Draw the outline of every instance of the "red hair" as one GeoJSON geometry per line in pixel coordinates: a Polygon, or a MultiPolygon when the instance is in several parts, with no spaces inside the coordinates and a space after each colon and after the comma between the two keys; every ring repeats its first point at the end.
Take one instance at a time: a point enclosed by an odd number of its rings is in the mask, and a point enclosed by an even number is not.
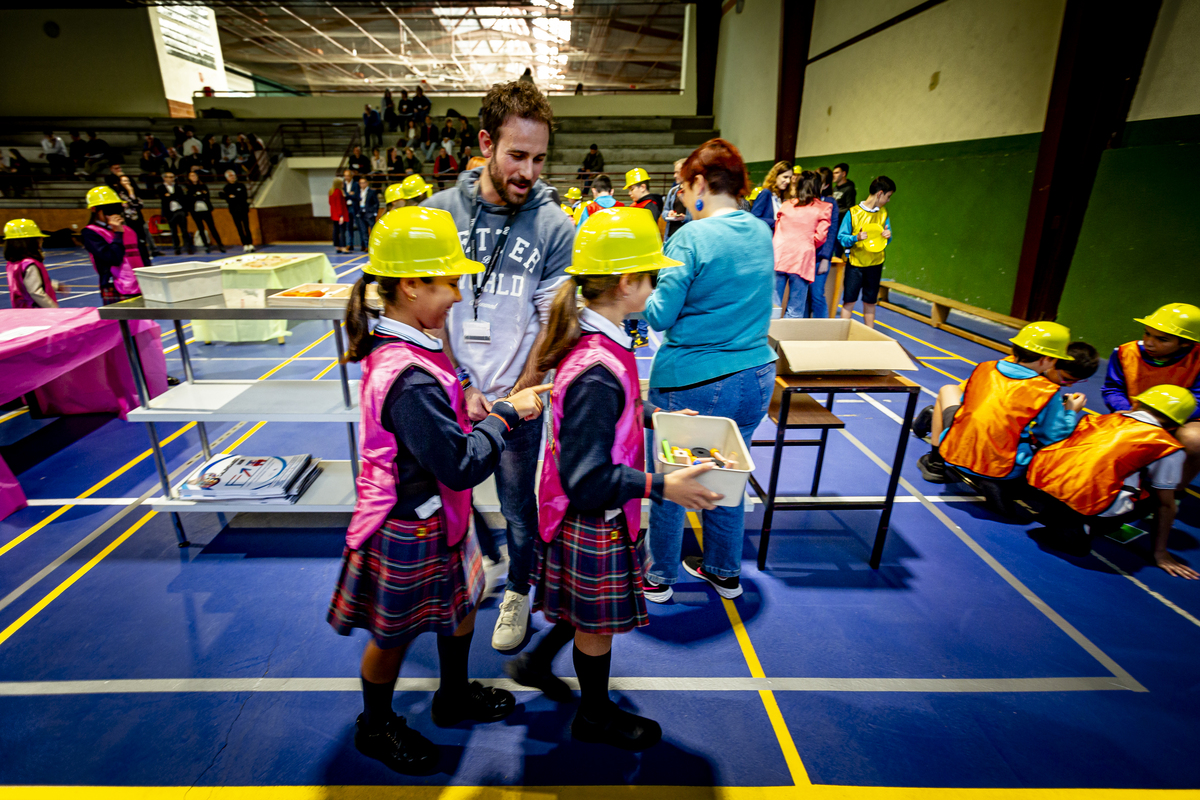
{"type": "Polygon", "coordinates": [[[697,176],[704,176],[707,184],[713,192],[739,198],[748,193],[750,189],[750,184],[744,161],[738,150],[733,144],[722,138],[714,138],[701,145],[686,158],[680,170],[683,181],[690,185],[697,176]]]}

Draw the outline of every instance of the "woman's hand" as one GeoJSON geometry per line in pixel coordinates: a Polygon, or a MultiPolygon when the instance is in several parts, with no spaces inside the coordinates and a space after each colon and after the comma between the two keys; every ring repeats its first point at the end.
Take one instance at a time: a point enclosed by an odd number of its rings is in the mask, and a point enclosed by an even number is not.
{"type": "Polygon", "coordinates": [[[700,484],[696,478],[716,467],[713,462],[706,462],[701,464],[666,474],[664,480],[664,498],[688,509],[710,510],[716,507],[715,501],[723,499],[724,495],[711,491],[700,484]]]}
{"type": "Polygon", "coordinates": [[[542,384],[524,389],[509,396],[506,400],[511,403],[522,419],[527,420],[535,417],[542,413],[543,407],[539,394],[551,390],[554,384],[542,384]]]}

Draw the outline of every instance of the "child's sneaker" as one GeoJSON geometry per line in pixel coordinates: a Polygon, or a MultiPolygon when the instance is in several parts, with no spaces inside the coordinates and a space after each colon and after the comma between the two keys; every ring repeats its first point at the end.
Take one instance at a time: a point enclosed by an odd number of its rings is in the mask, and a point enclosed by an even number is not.
{"type": "Polygon", "coordinates": [[[688,573],[709,583],[722,598],[733,599],[744,593],[738,576],[723,578],[710,575],[703,571],[703,558],[699,556],[689,556],[683,559],[683,567],[688,573]]]}
{"type": "Polygon", "coordinates": [[[673,596],[673,589],[671,585],[653,583],[647,576],[643,580],[643,594],[646,600],[658,604],[666,603],[673,596]]]}
{"type": "Polygon", "coordinates": [[[951,482],[946,472],[946,466],[944,461],[932,451],[921,456],[918,460],[917,465],[924,479],[928,482],[938,484],[945,484],[951,482]]]}

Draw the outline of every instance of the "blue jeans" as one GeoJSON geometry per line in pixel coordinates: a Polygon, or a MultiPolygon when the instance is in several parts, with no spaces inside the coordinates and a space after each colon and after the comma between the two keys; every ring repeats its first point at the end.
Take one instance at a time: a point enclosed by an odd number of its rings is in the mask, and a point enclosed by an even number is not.
{"type": "Polygon", "coordinates": [[[817,268],[819,272],[822,261],[826,261],[826,271],[822,274],[816,274],[814,280],[809,286],[807,308],[804,316],[812,318],[828,318],[828,305],[825,292],[826,281],[829,274],[828,259],[818,259],[817,268]]]}
{"type": "Polygon", "coordinates": [[[370,230],[374,223],[374,219],[365,214],[359,214],[354,219],[360,236],[361,246],[364,251],[367,249],[369,240],[370,230]]]}
{"type": "Polygon", "coordinates": [[[797,274],[780,272],[776,272],[775,304],[781,305],[785,285],[789,287],[788,305],[783,314],[783,318],[799,318],[804,317],[808,299],[810,283],[797,274]]]}
{"type": "Polygon", "coordinates": [[[626,319],[624,322],[624,332],[632,338],[635,338],[638,334],[642,337],[648,337],[648,323],[643,319],[626,319]]]}
{"type": "MultiPolygon", "coordinates": [[[[702,415],[729,417],[737,424],[748,448],[755,430],[768,411],[776,374],[775,362],[736,373],[722,380],[691,389],[666,392],[651,388],[649,403],[666,411],[695,410],[702,415]]],[[[745,525],[743,504],[739,502],[734,506],[719,506],[712,510],[702,512],[704,572],[717,577],[739,576],[745,525]]],[[[648,574],[654,583],[670,585],[678,581],[686,509],[665,499],[662,504],[651,504],[648,540],[652,561],[648,574]]]]}
{"type": "Polygon", "coordinates": [[[506,535],[510,562],[506,589],[525,595],[529,593],[535,541],[538,535],[538,507],[535,484],[544,418],[540,415],[536,419],[527,421],[505,436],[505,447],[495,473],[496,484],[502,514],[507,522],[506,535]]]}

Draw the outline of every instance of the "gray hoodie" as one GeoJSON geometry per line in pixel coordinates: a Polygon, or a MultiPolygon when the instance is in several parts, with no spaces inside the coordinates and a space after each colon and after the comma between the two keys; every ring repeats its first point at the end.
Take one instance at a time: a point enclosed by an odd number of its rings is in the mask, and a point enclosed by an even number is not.
{"type": "MultiPolygon", "coordinates": [[[[452,306],[447,325],[451,349],[458,363],[470,372],[472,382],[490,401],[508,394],[521,375],[540,328],[548,319],[556,288],[568,277],[564,271],[571,263],[575,227],[556,203],[554,189],[540,179],[534,184],[527,199],[514,216],[502,259],[483,289],[478,308],[478,321],[490,323],[491,344],[464,341],[464,322],[474,319],[472,275],[460,278],[463,301],[452,306]]],[[[478,182],[484,167],[461,173],[455,188],[434,194],[421,205],[449,211],[454,218],[465,252],[471,253],[466,240],[478,206],[482,207],[475,229],[477,259],[487,264],[508,216],[508,207],[488,203],[480,197],[478,182]]],[[[480,282],[482,273],[473,277],[480,282]]]]}

